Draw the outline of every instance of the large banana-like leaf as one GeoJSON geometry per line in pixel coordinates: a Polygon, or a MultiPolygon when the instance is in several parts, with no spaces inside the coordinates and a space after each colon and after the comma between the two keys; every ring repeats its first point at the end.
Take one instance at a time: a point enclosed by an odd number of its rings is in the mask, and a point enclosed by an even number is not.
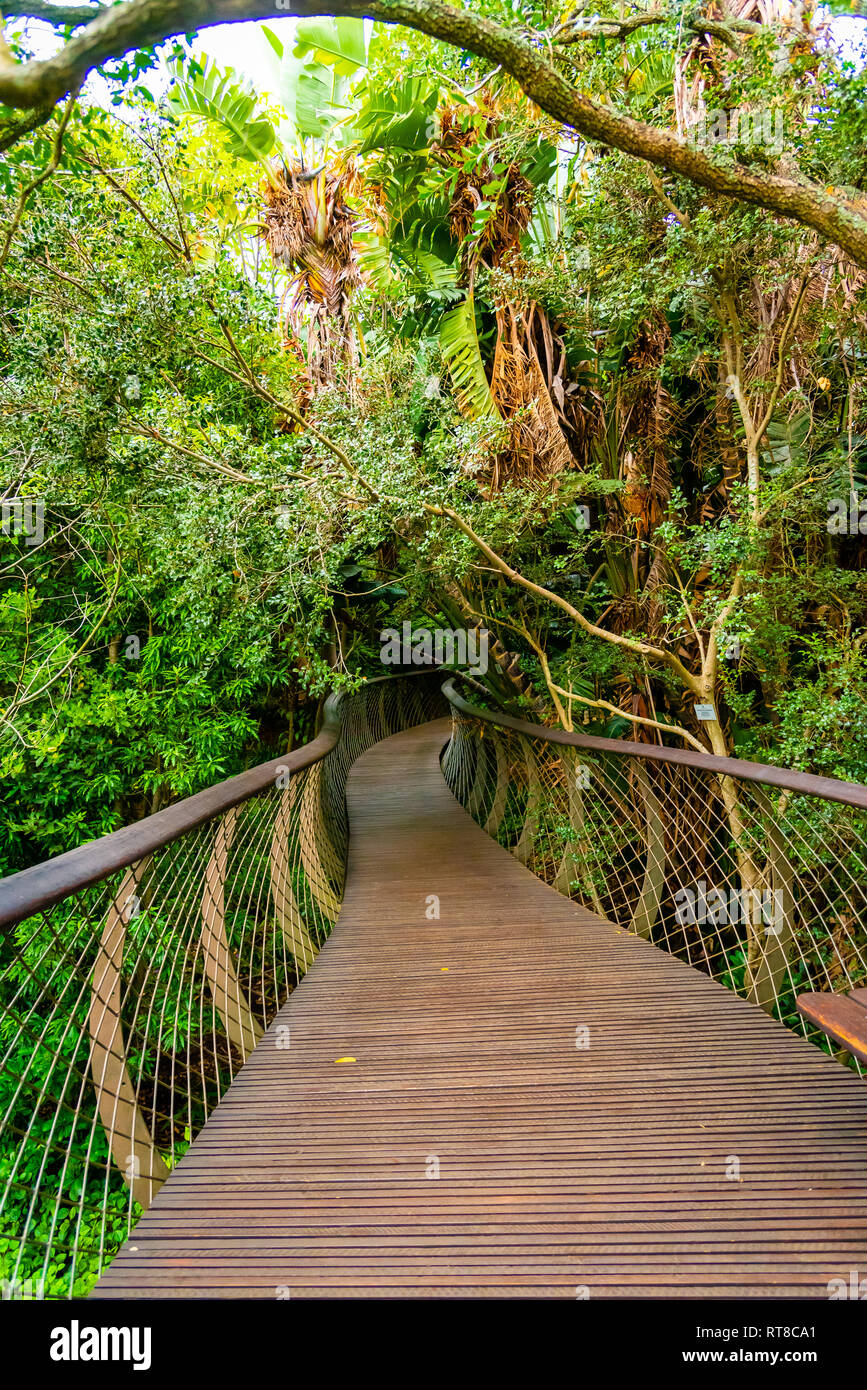
{"type": "Polygon", "coordinates": [[[456,298],[457,274],[457,262],[448,263],[432,252],[418,248],[412,255],[405,251],[404,257],[410,265],[418,281],[435,297],[451,294],[452,299],[456,298]]]}
{"type": "Polygon", "coordinates": [[[355,241],[360,268],[376,292],[383,293],[392,287],[398,279],[393,262],[390,248],[386,239],[373,232],[365,231],[356,234],[355,241]]]}
{"type": "Polygon", "coordinates": [[[430,145],[434,131],[434,120],[438,99],[438,89],[429,87],[421,78],[411,76],[390,90],[377,89],[368,85],[366,99],[356,120],[356,127],[364,136],[360,152],[390,149],[419,150],[430,145]]]}
{"type": "Polygon", "coordinates": [[[347,79],[340,75],[338,66],[330,67],[318,60],[318,54],[299,45],[292,51],[287,50],[280,39],[264,25],[264,35],[270,47],[263,54],[268,75],[267,84],[289,119],[280,126],[289,144],[296,140],[329,138],[346,118],[347,110],[343,103],[347,88],[347,79]]]}
{"type": "Polygon", "coordinates": [[[373,232],[358,232],[355,238],[361,268],[376,291],[384,292],[399,282],[409,280],[418,288],[423,288],[433,300],[454,300],[461,293],[457,288],[457,264],[445,262],[433,253],[399,244],[373,232]]]}
{"type": "Polygon", "coordinates": [[[335,18],[330,17],[314,18],[299,21],[296,27],[295,55],[302,58],[312,54],[317,63],[333,65],[339,76],[347,77],[359,69],[367,66],[367,44],[363,19],[343,16],[335,18]]]}
{"type": "Polygon", "coordinates": [[[276,136],[273,126],[265,119],[251,120],[258,98],[246,85],[239,82],[235,73],[230,69],[223,73],[214,65],[207,63],[200,71],[197,65],[185,68],[179,61],[170,67],[173,85],[168,104],[174,115],[196,116],[216,126],[223,132],[227,150],[240,158],[267,166],[267,158],[275,148],[276,136]]]}
{"type": "Polygon", "coordinates": [[[809,410],[805,409],[786,420],[775,418],[770,420],[766,431],[770,464],[767,471],[772,475],[793,464],[803,465],[807,458],[806,444],[812,423],[809,410]]]}
{"type": "Polygon", "coordinates": [[[286,54],[281,65],[278,95],[281,104],[286,111],[297,135],[302,138],[309,137],[319,139],[327,136],[345,114],[332,100],[334,87],[329,74],[320,66],[308,64],[293,55],[286,54]]]}
{"type": "Polygon", "coordinates": [[[440,346],[451,376],[459,408],[464,415],[471,419],[487,417],[502,419],[490,390],[480,352],[475,321],[475,309],[471,295],[459,305],[442,317],[439,332],[440,346]]]}

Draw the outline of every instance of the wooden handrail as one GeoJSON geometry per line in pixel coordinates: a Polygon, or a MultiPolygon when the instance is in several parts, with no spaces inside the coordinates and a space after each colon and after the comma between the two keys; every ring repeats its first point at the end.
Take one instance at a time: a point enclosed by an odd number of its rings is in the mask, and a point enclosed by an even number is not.
{"type": "MultiPolygon", "coordinates": [[[[320,731],[310,743],[217,784],[130,825],[0,880],[0,927],[11,924],[133,864],[200,825],[265,789],[282,772],[297,772],[323,759],[340,737],[340,703],[347,692],[337,690],[326,699],[320,731]]],[[[465,701],[455,687],[457,675],[444,682],[442,692],[453,707],[468,716],[545,742],[689,767],[809,795],[867,810],[867,786],[785,769],[750,761],[698,754],[691,751],[569,733],[498,714],[465,701]]],[[[371,679],[366,685],[430,673],[429,667],[371,679]]]]}
{"type": "Polygon", "coordinates": [[[464,700],[455,687],[456,676],[445,681],[441,690],[451,705],[465,715],[545,742],[682,766],[737,778],[832,801],[867,810],[867,786],[830,777],[818,776],[745,760],[735,759],[648,744],[581,735],[530,723],[510,716],[496,714],[464,700]]]}
{"type": "MultiPolygon", "coordinates": [[[[321,760],[336,746],[341,733],[340,704],[348,690],[333,691],[325,701],[321,726],[312,742],[214,785],[141,820],[0,880],[0,927],[7,926],[48,907],[67,896],[128,867],[201,825],[264,790],[280,774],[295,773],[321,760]]],[[[372,678],[366,685],[432,673],[429,667],[372,678]]]]}

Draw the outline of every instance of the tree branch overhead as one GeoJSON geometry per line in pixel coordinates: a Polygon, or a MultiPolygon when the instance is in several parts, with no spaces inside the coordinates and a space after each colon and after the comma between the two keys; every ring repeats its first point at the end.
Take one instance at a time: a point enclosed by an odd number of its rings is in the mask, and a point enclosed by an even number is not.
{"type": "Polygon", "coordinates": [[[842,248],[857,265],[867,269],[867,220],[849,202],[813,184],[728,161],[668,132],[603,106],[577,91],[549,58],[550,47],[536,47],[523,36],[486,17],[437,0],[332,0],[327,9],[322,0],[294,0],[284,9],[271,0],[134,0],[112,7],[52,6],[41,0],[11,0],[8,16],[47,18],[51,12],[67,23],[84,26],[52,57],[20,64],[0,52],[0,101],[14,108],[31,111],[57,102],[83,81],[92,67],[136,48],[153,44],[173,35],[214,24],[292,16],[306,18],[324,14],[363,17],[407,26],[501,66],[541,109],[581,135],[677,174],[714,193],[756,205],[808,227],[842,248]],[[96,16],[84,23],[88,10],[96,16]]]}

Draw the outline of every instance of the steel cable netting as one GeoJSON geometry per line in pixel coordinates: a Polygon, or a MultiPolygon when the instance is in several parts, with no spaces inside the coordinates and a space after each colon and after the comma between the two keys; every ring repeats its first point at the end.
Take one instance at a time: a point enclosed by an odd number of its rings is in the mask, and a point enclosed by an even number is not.
{"type": "MultiPolygon", "coordinates": [[[[443,771],[454,794],[478,823],[538,876],[594,914],[644,938],[707,974],[829,1050],[834,1046],[796,1012],[796,995],[809,991],[841,993],[867,984],[867,809],[772,783],[763,783],[675,762],[583,747],[512,729],[494,717],[476,718],[457,702],[453,707],[453,737],[443,759],[443,771]]],[[[860,1063],[841,1054],[855,1068],[860,1063]]]]}

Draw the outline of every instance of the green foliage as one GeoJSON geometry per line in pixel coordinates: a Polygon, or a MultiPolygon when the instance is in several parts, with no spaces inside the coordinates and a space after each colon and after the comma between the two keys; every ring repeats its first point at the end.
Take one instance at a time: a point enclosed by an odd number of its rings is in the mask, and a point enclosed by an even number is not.
{"type": "Polygon", "coordinates": [[[443,357],[449,369],[460,408],[469,418],[490,417],[499,418],[499,412],[491,394],[479,348],[473,298],[469,297],[456,308],[445,314],[440,323],[439,338],[443,357]]]}
{"type": "Polygon", "coordinates": [[[231,71],[222,75],[215,65],[207,64],[200,70],[197,64],[191,64],[186,68],[177,62],[171,70],[173,86],[169,98],[170,109],[178,116],[192,116],[206,121],[222,130],[226,150],[234,156],[261,165],[270,172],[267,158],[275,148],[276,132],[266,119],[251,120],[259,99],[251,89],[234,81],[231,71]]]}
{"type": "Polygon", "coordinates": [[[420,76],[405,77],[396,87],[384,88],[368,83],[362,93],[362,102],[354,123],[360,135],[359,153],[366,154],[372,151],[398,150],[416,152],[426,150],[430,144],[439,97],[438,87],[426,83],[420,76]]]}
{"type": "Polygon", "coordinates": [[[295,53],[300,59],[310,55],[318,65],[331,65],[339,76],[348,77],[367,65],[367,48],[364,21],[358,18],[343,16],[301,20],[296,27],[296,38],[295,53]]]}

